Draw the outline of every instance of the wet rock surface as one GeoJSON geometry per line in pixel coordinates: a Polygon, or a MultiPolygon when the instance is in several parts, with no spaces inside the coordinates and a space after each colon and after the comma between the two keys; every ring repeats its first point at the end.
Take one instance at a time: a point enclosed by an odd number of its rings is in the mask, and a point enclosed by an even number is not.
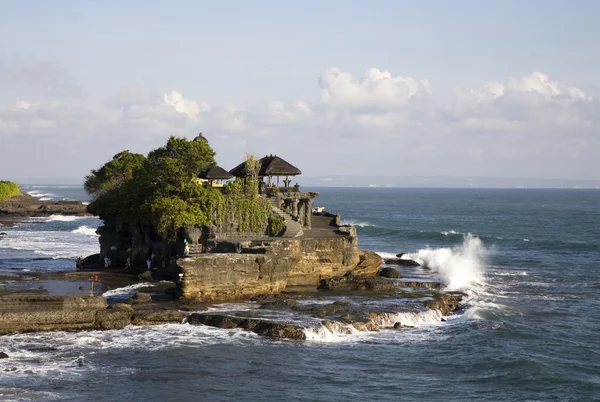
{"type": "MultiPolygon", "coordinates": [[[[137,287],[135,297],[130,293],[119,298],[110,297],[111,304],[102,296],[52,296],[40,294],[7,294],[0,296],[0,334],[19,332],[64,330],[68,331],[121,329],[129,325],[150,325],[187,322],[192,325],[204,325],[230,329],[237,328],[275,339],[290,339],[294,340],[313,339],[316,333],[353,334],[364,331],[378,331],[384,329],[408,329],[424,321],[429,323],[443,321],[444,317],[461,308],[460,303],[466,295],[459,292],[441,292],[441,283],[428,280],[418,272],[405,269],[400,274],[415,276],[408,279],[389,279],[378,276],[362,276],[350,274],[322,280],[318,290],[313,286],[291,287],[278,294],[255,295],[251,302],[238,300],[223,306],[224,311],[219,311],[221,305],[207,303],[186,305],[160,296],[167,284],[157,283],[137,287]],[[238,312],[231,308],[237,305],[241,308],[238,312]]],[[[55,273],[46,277],[63,281],[87,279],[90,274],[82,272],[55,273]]],[[[136,281],[138,276],[129,276],[101,274],[101,280],[136,281]]],[[[13,276],[0,279],[0,283],[18,278],[13,276]]],[[[115,282],[109,289],[126,286],[115,282]]],[[[33,283],[30,278],[23,283],[33,283]]]]}
{"type": "Polygon", "coordinates": [[[317,289],[325,291],[336,291],[340,292],[355,291],[390,292],[394,290],[394,284],[386,279],[375,276],[358,276],[350,273],[343,276],[339,276],[322,280],[321,281],[317,289]]]}
{"type": "Polygon", "coordinates": [[[384,259],[384,263],[390,265],[411,266],[420,266],[420,264],[414,260],[401,258],[387,258],[389,259],[384,259]]]}
{"type": "Polygon", "coordinates": [[[393,268],[387,267],[383,267],[378,273],[379,276],[386,278],[401,278],[402,274],[395,269],[393,268]]]}
{"type": "Polygon", "coordinates": [[[283,323],[262,319],[257,319],[234,316],[219,314],[215,314],[193,313],[187,318],[187,322],[192,325],[206,325],[214,327],[227,329],[240,328],[256,333],[260,335],[270,337],[274,339],[291,339],[302,340],[307,339],[302,328],[296,325],[283,323]]]}

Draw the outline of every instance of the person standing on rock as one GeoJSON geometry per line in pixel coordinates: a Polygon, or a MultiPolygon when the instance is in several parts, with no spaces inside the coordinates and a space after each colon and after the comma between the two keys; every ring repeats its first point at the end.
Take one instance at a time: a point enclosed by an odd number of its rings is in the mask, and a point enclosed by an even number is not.
{"type": "Polygon", "coordinates": [[[105,257],[104,260],[104,264],[105,268],[108,268],[109,266],[109,261],[108,257],[105,257]]]}
{"type": "Polygon", "coordinates": [[[131,258],[132,257],[128,256],[126,262],[126,270],[129,270],[131,267],[131,258]]]}
{"type": "Polygon", "coordinates": [[[149,259],[146,261],[147,265],[147,270],[150,270],[151,268],[152,263],[151,259],[149,259]]]}
{"type": "Polygon", "coordinates": [[[189,245],[186,238],[185,240],[184,238],[184,256],[188,256],[189,254],[189,245]]]}

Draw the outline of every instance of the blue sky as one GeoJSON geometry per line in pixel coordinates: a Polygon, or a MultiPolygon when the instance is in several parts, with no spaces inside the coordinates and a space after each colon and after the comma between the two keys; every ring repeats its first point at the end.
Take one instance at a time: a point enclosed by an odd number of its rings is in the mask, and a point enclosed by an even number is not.
{"type": "Polygon", "coordinates": [[[191,137],[202,130],[217,150],[220,164],[229,169],[247,153],[279,153],[312,175],[358,174],[538,177],[572,179],[600,179],[596,154],[600,153],[598,122],[600,88],[599,1],[302,1],[212,1],[0,1],[0,139],[13,166],[29,153],[33,162],[17,172],[0,165],[0,176],[22,180],[49,176],[76,180],[124,148],[141,153],[162,144],[170,134],[191,137]],[[337,158],[355,158],[372,170],[332,162],[337,158]],[[305,144],[324,143],[316,151],[305,144]]]}

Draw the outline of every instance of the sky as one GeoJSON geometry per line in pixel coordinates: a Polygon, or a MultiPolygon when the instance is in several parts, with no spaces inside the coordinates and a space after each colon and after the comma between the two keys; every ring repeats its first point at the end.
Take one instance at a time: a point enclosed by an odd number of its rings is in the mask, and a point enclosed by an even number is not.
{"type": "Polygon", "coordinates": [[[305,176],[421,176],[531,178],[600,181],[600,1],[463,1],[335,1],[147,1],[0,0],[0,178],[22,182],[82,182],[84,176],[124,149],[145,154],[164,143],[172,135],[194,138],[201,131],[216,151],[218,164],[229,170],[249,155],[277,154],[300,168],[305,176]]]}

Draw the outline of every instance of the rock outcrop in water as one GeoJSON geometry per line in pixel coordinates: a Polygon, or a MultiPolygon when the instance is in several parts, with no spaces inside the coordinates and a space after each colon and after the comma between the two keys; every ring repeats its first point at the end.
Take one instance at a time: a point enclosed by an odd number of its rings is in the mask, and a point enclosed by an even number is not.
{"type": "Polygon", "coordinates": [[[0,216],[31,217],[35,217],[55,215],[78,215],[76,216],[90,215],[87,211],[87,206],[79,201],[42,201],[27,194],[8,198],[0,202],[0,216]]]}
{"type": "Polygon", "coordinates": [[[121,329],[128,325],[152,325],[168,323],[180,323],[188,314],[183,312],[152,306],[148,308],[108,308],[106,298],[99,296],[53,296],[31,295],[0,296],[0,335],[18,332],[50,331],[63,330],[67,331],[113,329],[121,329]]]}
{"type": "MultiPolygon", "coordinates": [[[[151,228],[127,224],[117,219],[108,220],[98,231],[100,237],[101,253],[118,265],[124,265],[128,255],[132,261],[143,261],[146,268],[146,261],[156,255],[152,261],[153,277],[177,281],[181,295],[188,302],[224,301],[247,298],[262,294],[276,294],[291,286],[317,286],[321,280],[352,272],[356,276],[376,276],[383,259],[376,253],[358,250],[358,240],[355,227],[339,225],[339,216],[322,214],[311,218],[311,228],[303,227],[303,235],[291,238],[258,236],[247,234],[237,234],[235,238],[219,232],[209,234],[198,228],[186,228],[180,239],[186,239],[190,254],[182,255],[186,246],[182,240],[174,242],[166,241],[154,234],[151,228]]],[[[102,255],[94,255],[85,259],[83,265],[87,269],[97,269],[103,266],[102,255]]]]}
{"type": "Polygon", "coordinates": [[[408,328],[421,321],[427,322],[443,321],[443,316],[458,310],[461,299],[466,295],[456,292],[447,294],[441,293],[429,293],[430,299],[422,302],[396,306],[383,309],[374,305],[370,306],[365,303],[335,302],[327,304],[319,303],[298,305],[289,299],[273,300],[263,304],[260,309],[252,311],[221,313],[193,313],[185,321],[192,325],[205,325],[227,329],[239,328],[275,339],[285,339],[302,340],[309,339],[310,335],[325,331],[331,334],[351,334],[359,332],[378,331],[385,328],[408,328]],[[286,319],[275,320],[272,312],[264,311],[263,306],[267,310],[288,311],[301,315],[293,322],[286,319]]]}

